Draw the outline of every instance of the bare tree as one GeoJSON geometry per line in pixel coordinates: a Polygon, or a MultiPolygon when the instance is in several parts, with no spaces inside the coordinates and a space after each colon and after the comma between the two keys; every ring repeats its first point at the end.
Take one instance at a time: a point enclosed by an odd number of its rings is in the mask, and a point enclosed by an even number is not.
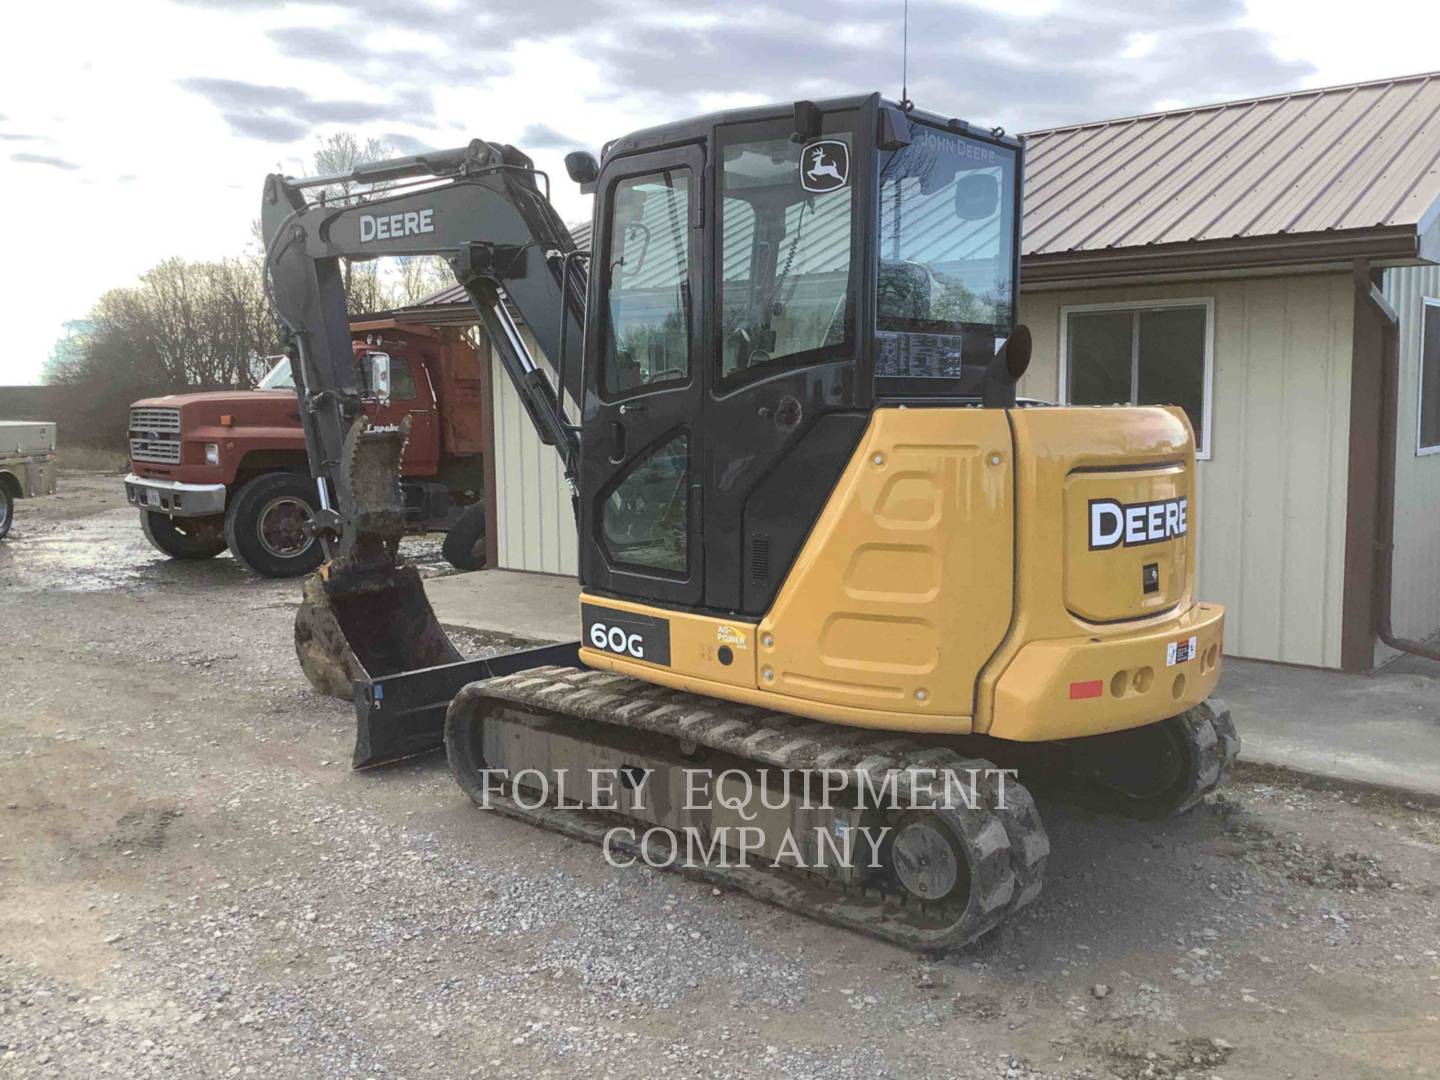
{"type": "MultiPolygon", "coordinates": [[[[312,157],[316,175],[348,174],[358,165],[394,157],[395,150],[380,140],[371,138],[361,142],[352,132],[340,131],[323,138],[312,157]]],[[[383,310],[388,306],[378,264],[373,261],[344,260],[344,280],[347,296],[347,310],[353,314],[383,310]]],[[[346,202],[358,194],[358,185],[345,181],[317,189],[314,197],[329,202],[346,202]]],[[[383,184],[366,190],[383,190],[383,184]]]]}

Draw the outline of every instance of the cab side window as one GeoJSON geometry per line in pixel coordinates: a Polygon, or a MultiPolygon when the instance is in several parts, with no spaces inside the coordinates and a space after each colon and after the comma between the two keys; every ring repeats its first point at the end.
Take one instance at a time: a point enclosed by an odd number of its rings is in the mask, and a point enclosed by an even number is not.
{"type": "Polygon", "coordinates": [[[416,383],[410,363],[407,359],[392,356],[391,363],[391,399],[408,400],[415,398],[417,393],[416,383]]]}
{"type": "Polygon", "coordinates": [[[689,169],[671,169],[622,179],[614,187],[611,197],[612,231],[605,272],[607,276],[606,324],[602,357],[603,387],[607,396],[625,396],[652,385],[686,381],[690,370],[690,287],[689,169]]]}

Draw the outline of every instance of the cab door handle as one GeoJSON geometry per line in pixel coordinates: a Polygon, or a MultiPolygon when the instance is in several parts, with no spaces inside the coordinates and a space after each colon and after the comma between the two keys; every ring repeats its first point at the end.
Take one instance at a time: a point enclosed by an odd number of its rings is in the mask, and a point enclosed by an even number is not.
{"type": "Polygon", "coordinates": [[[618,464],[624,461],[626,453],[627,436],[625,426],[619,420],[611,421],[612,449],[609,461],[613,464],[618,464]]]}

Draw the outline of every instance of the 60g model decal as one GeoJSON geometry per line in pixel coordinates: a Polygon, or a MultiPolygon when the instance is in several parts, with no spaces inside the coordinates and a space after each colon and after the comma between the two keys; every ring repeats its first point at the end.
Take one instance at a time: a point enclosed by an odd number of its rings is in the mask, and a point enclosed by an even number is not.
{"type": "Polygon", "coordinates": [[[590,604],[582,604],[583,643],[587,647],[626,658],[667,666],[671,663],[670,646],[670,629],[668,620],[606,608],[590,604]]]}
{"type": "Polygon", "coordinates": [[[1122,546],[1129,547],[1155,543],[1186,535],[1188,531],[1188,497],[1127,504],[1111,499],[1089,500],[1089,550],[1103,550],[1122,546]]]}

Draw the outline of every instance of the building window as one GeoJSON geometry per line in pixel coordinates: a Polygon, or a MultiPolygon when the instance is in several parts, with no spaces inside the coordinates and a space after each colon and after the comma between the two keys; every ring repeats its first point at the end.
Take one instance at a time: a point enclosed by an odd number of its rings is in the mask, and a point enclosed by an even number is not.
{"type": "Polygon", "coordinates": [[[1186,413],[1195,432],[1197,457],[1210,458],[1210,414],[1213,329],[1213,303],[1212,299],[1164,301],[1146,305],[1088,305],[1061,308],[1060,392],[1064,403],[1080,405],[1128,404],[1180,406],[1186,413]]]}
{"type": "Polygon", "coordinates": [[[1422,306],[1419,376],[1419,390],[1417,455],[1440,453],[1440,299],[1424,298],[1422,306]]]}

